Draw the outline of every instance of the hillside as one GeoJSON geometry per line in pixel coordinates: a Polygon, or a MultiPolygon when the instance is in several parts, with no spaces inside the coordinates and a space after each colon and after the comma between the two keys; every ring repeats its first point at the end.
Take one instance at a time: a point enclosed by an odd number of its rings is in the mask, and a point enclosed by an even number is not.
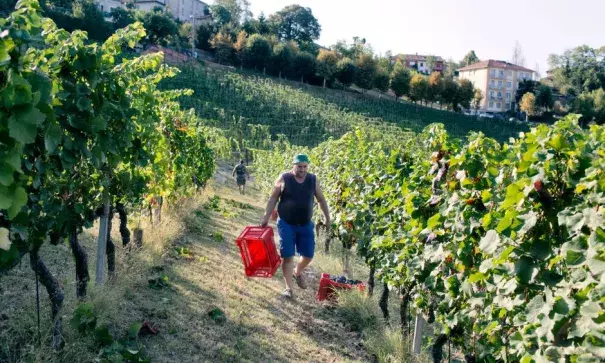
{"type": "Polygon", "coordinates": [[[404,102],[394,102],[389,99],[319,87],[265,76],[245,71],[228,70],[221,67],[184,67],[180,74],[164,83],[164,87],[171,89],[189,88],[194,90],[194,96],[181,99],[183,107],[194,108],[198,115],[218,127],[232,130],[243,138],[251,139],[258,136],[258,130],[252,131],[248,125],[262,125],[264,133],[286,135],[293,144],[313,146],[330,137],[339,137],[356,125],[372,125],[387,131],[394,126],[419,132],[429,124],[437,122],[443,123],[450,134],[459,138],[465,138],[470,131],[480,131],[500,141],[506,141],[511,137],[516,137],[520,131],[526,131],[527,127],[491,119],[481,119],[404,102]]]}

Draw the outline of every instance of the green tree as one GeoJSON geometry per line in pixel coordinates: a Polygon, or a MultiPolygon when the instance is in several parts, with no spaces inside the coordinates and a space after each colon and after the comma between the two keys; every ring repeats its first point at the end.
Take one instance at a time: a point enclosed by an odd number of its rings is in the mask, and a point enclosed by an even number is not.
{"type": "Polygon", "coordinates": [[[216,4],[209,7],[213,22],[218,29],[222,28],[232,21],[233,17],[229,10],[225,7],[219,4],[216,4]]]}
{"type": "Polygon", "coordinates": [[[335,51],[322,49],[319,53],[317,57],[317,74],[323,78],[323,87],[325,87],[328,80],[331,80],[337,72],[338,57],[335,51]]]}
{"type": "Polygon", "coordinates": [[[413,102],[424,101],[427,99],[428,83],[426,76],[418,73],[414,73],[412,77],[410,82],[409,97],[413,102]]]}
{"type": "Polygon", "coordinates": [[[474,50],[472,50],[468,52],[460,62],[460,66],[464,67],[469,65],[480,61],[480,60],[477,56],[474,50]]]}
{"type": "Polygon", "coordinates": [[[262,36],[258,34],[252,34],[247,40],[246,45],[243,50],[243,64],[247,67],[258,69],[264,69],[269,64],[272,53],[272,49],[270,43],[262,36]]]}
{"type": "Polygon", "coordinates": [[[307,80],[314,75],[316,67],[316,62],[315,58],[311,53],[300,51],[294,56],[292,65],[293,75],[296,77],[300,77],[302,83],[306,78],[307,80]]]}
{"type": "Polygon", "coordinates": [[[605,124],[605,90],[601,89],[598,89],[591,92],[582,93],[575,99],[573,107],[574,112],[581,114],[582,116],[581,120],[583,124],[593,121],[599,124],[605,124]]]}
{"type": "Polygon", "coordinates": [[[459,81],[459,85],[456,100],[456,104],[453,104],[454,110],[458,110],[458,106],[461,106],[466,109],[470,109],[472,101],[475,95],[475,90],[472,82],[467,79],[463,79],[459,81]]]}
{"type": "Polygon", "coordinates": [[[387,70],[380,68],[378,68],[375,74],[373,82],[375,88],[379,90],[381,92],[387,92],[389,89],[389,74],[387,70]]]}
{"type": "Polygon", "coordinates": [[[310,8],[301,7],[300,5],[289,5],[269,17],[269,22],[272,23],[277,35],[283,40],[293,40],[299,43],[306,42],[311,42],[319,38],[321,31],[321,26],[313,14],[310,8]]]}
{"type": "Polygon", "coordinates": [[[528,121],[530,116],[534,116],[538,114],[536,106],[536,99],[535,95],[531,92],[529,92],[524,94],[521,100],[520,105],[520,110],[526,114],[526,121],[528,121]]]}
{"type": "Polygon", "coordinates": [[[348,86],[352,84],[355,78],[355,74],[357,70],[354,62],[349,58],[342,58],[337,64],[337,78],[339,82],[344,86],[342,87],[348,86]]]}
{"type": "Polygon", "coordinates": [[[247,21],[251,17],[250,6],[250,2],[246,0],[214,0],[214,6],[221,6],[229,12],[230,16],[229,20],[238,25],[247,21]]]}
{"type": "Polygon", "coordinates": [[[552,109],[555,103],[555,99],[551,88],[545,85],[541,85],[538,89],[536,95],[536,105],[541,108],[548,111],[552,109]]]}
{"type": "Polygon", "coordinates": [[[235,63],[236,59],[236,51],[233,43],[229,35],[228,35],[223,32],[220,32],[214,36],[210,42],[211,45],[214,50],[217,61],[221,64],[226,64],[230,65],[235,63]]]}
{"type": "Polygon", "coordinates": [[[143,24],[147,32],[147,36],[148,42],[152,44],[165,45],[171,42],[178,33],[178,27],[176,23],[170,15],[164,12],[147,12],[143,18],[143,24]]]}
{"type": "Polygon", "coordinates": [[[135,22],[135,17],[132,11],[120,7],[116,7],[111,9],[110,14],[114,28],[119,29],[126,27],[126,26],[135,22]]]}
{"type": "Polygon", "coordinates": [[[452,78],[448,77],[444,77],[443,82],[443,86],[441,96],[443,103],[447,106],[448,110],[450,107],[455,110],[456,108],[459,89],[459,85],[452,78]]]}
{"type": "Polygon", "coordinates": [[[210,25],[202,24],[197,28],[196,33],[196,44],[198,48],[209,52],[212,48],[210,44],[210,40],[214,37],[215,34],[213,29],[210,25]]]}
{"type": "Polygon", "coordinates": [[[481,107],[481,105],[484,97],[483,92],[479,89],[476,88],[474,91],[474,96],[472,102],[472,106],[476,113],[481,107]]]}
{"type": "Polygon", "coordinates": [[[77,0],[73,2],[72,9],[74,18],[81,20],[79,28],[87,32],[90,39],[98,41],[103,41],[107,39],[111,33],[112,30],[110,26],[105,20],[104,14],[93,0],[77,0]]]}
{"type": "Polygon", "coordinates": [[[569,94],[571,89],[575,95],[582,93],[589,92],[601,88],[605,88],[605,47],[599,48],[592,48],[586,45],[583,45],[570,50],[565,51],[562,55],[550,54],[548,61],[549,65],[553,73],[554,86],[559,89],[565,94],[569,94]]]}
{"type": "Polygon", "coordinates": [[[289,73],[288,67],[292,62],[295,52],[285,43],[277,43],[273,48],[273,53],[271,62],[272,68],[273,73],[278,75],[280,79],[283,75],[289,73]]]}
{"type": "Polygon", "coordinates": [[[371,55],[367,54],[362,54],[356,63],[356,69],[354,83],[359,87],[365,90],[373,89],[373,83],[377,69],[376,63],[374,59],[371,55]]]}
{"type": "Polygon", "coordinates": [[[396,94],[397,100],[403,96],[409,93],[410,89],[411,74],[409,70],[399,61],[397,61],[394,67],[393,71],[390,76],[390,89],[396,94]]]}
{"type": "Polygon", "coordinates": [[[525,94],[530,92],[535,94],[537,91],[540,85],[540,83],[536,81],[530,80],[522,80],[519,84],[518,88],[515,95],[515,103],[520,104],[522,98],[525,94]]]}
{"type": "Polygon", "coordinates": [[[440,100],[440,96],[442,91],[443,85],[443,77],[440,72],[434,72],[429,76],[428,83],[428,87],[426,96],[426,100],[431,103],[433,103],[440,100]]]}

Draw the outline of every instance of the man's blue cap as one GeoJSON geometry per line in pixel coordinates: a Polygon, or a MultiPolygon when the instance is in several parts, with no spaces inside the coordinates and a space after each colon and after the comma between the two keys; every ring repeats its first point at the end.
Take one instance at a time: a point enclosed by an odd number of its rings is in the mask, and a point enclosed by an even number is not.
{"type": "Polygon", "coordinates": [[[293,162],[293,164],[296,164],[304,162],[309,163],[309,159],[307,155],[305,154],[298,154],[294,157],[293,162]]]}

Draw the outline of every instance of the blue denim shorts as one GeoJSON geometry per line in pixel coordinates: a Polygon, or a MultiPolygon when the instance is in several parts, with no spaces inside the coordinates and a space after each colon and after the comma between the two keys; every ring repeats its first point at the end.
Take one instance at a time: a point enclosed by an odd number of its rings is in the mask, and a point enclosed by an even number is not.
{"type": "Polygon", "coordinates": [[[314,225],[312,221],[305,225],[291,225],[287,223],[282,219],[278,219],[277,224],[279,239],[280,254],[282,258],[287,258],[294,257],[295,253],[308,258],[313,258],[314,254],[315,244],[314,225]]]}

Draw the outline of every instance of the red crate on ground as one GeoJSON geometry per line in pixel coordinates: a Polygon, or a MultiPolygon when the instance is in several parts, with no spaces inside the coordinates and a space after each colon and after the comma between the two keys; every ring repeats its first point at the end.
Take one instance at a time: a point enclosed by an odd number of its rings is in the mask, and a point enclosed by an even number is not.
{"type": "Polygon", "coordinates": [[[352,284],[340,283],[330,280],[331,275],[326,273],[322,273],[317,294],[318,301],[322,301],[327,299],[332,301],[335,297],[335,290],[343,290],[357,288],[361,291],[365,290],[365,284],[363,283],[358,284],[354,285],[352,284]]]}
{"type": "Polygon", "coordinates": [[[274,241],[274,235],[272,227],[247,226],[238,237],[236,241],[240,251],[245,270],[246,277],[272,277],[281,263],[281,259],[277,252],[274,241]]]}

